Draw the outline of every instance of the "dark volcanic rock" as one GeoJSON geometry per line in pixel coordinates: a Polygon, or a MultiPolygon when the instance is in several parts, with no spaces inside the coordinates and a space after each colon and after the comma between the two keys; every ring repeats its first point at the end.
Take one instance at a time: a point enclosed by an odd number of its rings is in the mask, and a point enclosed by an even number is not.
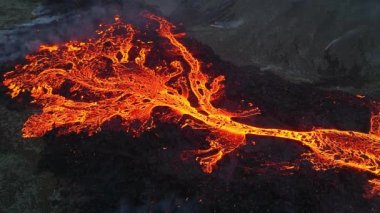
{"type": "Polygon", "coordinates": [[[379,90],[380,40],[379,22],[380,16],[380,2],[376,0],[354,1],[302,0],[275,0],[271,1],[255,0],[204,0],[182,1],[167,0],[153,1],[145,0],[156,5],[166,14],[185,23],[191,36],[210,46],[225,60],[241,65],[251,65],[260,64],[262,70],[268,70],[295,82],[305,81],[312,82],[318,82],[323,87],[330,87],[357,93],[364,93],[379,98],[380,94],[379,90]]]}
{"type": "MultiPolygon", "coordinates": [[[[192,159],[181,160],[182,151],[202,147],[202,137],[171,124],[159,124],[157,128],[136,139],[123,132],[106,130],[94,136],[78,135],[58,136],[53,132],[38,140],[22,139],[19,133],[23,123],[33,108],[5,96],[3,87],[0,97],[0,201],[0,210],[7,212],[217,212],[380,212],[380,199],[366,199],[362,197],[366,181],[372,176],[347,169],[334,169],[316,172],[301,155],[309,150],[293,141],[249,136],[247,144],[224,158],[212,174],[202,173],[198,164],[192,159]],[[299,165],[299,170],[282,171],[277,168],[285,163],[299,165]]],[[[376,1],[344,1],[282,0],[262,1],[235,0],[145,1],[151,5],[158,4],[163,13],[171,16],[173,20],[183,22],[192,36],[205,44],[189,39],[185,39],[190,49],[208,63],[213,62],[212,72],[226,75],[226,103],[232,104],[243,100],[254,103],[262,109],[263,114],[249,121],[264,126],[306,130],[315,127],[331,127],[348,130],[368,131],[369,109],[357,98],[345,93],[319,89],[316,87],[332,87],[338,85],[357,88],[375,96],[378,89],[375,84],[376,76],[375,70],[378,66],[377,24],[378,10],[376,1]],[[231,62],[222,62],[216,54],[231,62]],[[288,78],[298,83],[289,83],[288,78]]],[[[9,61],[22,57],[42,43],[60,42],[72,38],[80,39],[88,36],[100,21],[110,21],[116,12],[125,11],[130,18],[142,9],[151,8],[140,3],[123,4],[115,3],[108,7],[88,6],[88,1],[72,0],[66,8],[51,4],[48,10],[35,11],[39,18],[30,23],[0,31],[0,66],[7,70],[11,68],[9,61]]]]}

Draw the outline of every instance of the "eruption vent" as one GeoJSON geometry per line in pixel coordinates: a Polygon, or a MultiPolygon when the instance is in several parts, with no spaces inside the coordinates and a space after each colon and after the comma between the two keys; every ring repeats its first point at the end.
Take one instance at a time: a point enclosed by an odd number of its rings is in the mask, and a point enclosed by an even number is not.
{"type": "MultiPolygon", "coordinates": [[[[208,139],[209,149],[193,151],[200,156],[197,159],[205,172],[211,172],[216,163],[225,155],[233,151],[245,142],[246,135],[267,136],[290,139],[310,148],[315,154],[310,160],[324,167],[349,167],[370,173],[375,176],[380,175],[380,156],[379,111],[372,113],[370,134],[332,129],[315,129],[311,131],[292,131],[284,129],[261,128],[237,122],[235,118],[254,116],[260,112],[257,107],[246,111],[232,112],[216,107],[211,103],[222,95],[224,76],[211,77],[205,73],[207,67],[187,49],[180,39],[184,34],[176,34],[174,25],[163,18],[145,12],[147,23],[142,30],[124,22],[117,16],[113,24],[100,26],[96,38],[85,41],[72,41],[59,45],[42,45],[36,53],[26,56],[27,64],[17,65],[15,70],[6,74],[4,83],[10,90],[10,95],[14,97],[26,92],[30,93],[34,103],[41,106],[43,112],[31,116],[25,123],[22,131],[24,137],[40,137],[53,129],[58,129],[59,134],[86,132],[90,135],[100,131],[103,123],[115,118],[122,120],[122,128],[136,136],[153,127],[153,110],[158,107],[165,107],[171,110],[170,115],[159,116],[163,122],[176,122],[183,127],[188,126],[195,130],[206,129],[210,132],[208,139]]],[[[380,181],[371,181],[372,185],[380,181]]]]}

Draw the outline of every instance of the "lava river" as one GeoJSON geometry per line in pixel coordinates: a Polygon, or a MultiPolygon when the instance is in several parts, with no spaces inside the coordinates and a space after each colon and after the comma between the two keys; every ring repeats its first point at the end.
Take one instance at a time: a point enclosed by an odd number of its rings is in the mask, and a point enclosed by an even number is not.
{"type": "MultiPolygon", "coordinates": [[[[165,107],[171,110],[170,115],[160,116],[161,121],[174,122],[183,127],[188,126],[195,130],[206,129],[211,133],[206,139],[210,149],[193,151],[200,155],[196,158],[204,171],[209,173],[221,158],[244,144],[247,135],[268,136],[289,139],[308,147],[314,153],[313,158],[325,167],[348,167],[370,173],[375,177],[380,175],[380,144],[379,111],[373,111],[371,119],[371,129],[369,133],[331,129],[315,129],[308,131],[293,131],[284,129],[264,128],[238,122],[234,118],[254,116],[260,113],[259,109],[254,107],[245,111],[233,112],[213,106],[213,102],[222,96],[224,76],[210,77],[201,59],[196,58],[181,41],[185,33],[175,33],[176,27],[165,19],[145,12],[142,16],[148,21],[144,26],[139,28],[123,22],[120,17],[116,17],[114,24],[101,24],[97,32],[97,37],[83,41],[71,41],[57,45],[41,45],[37,52],[26,56],[27,63],[17,65],[13,71],[6,73],[3,84],[10,89],[10,95],[14,98],[23,93],[30,94],[34,103],[42,107],[42,112],[31,116],[25,123],[22,131],[24,137],[39,137],[56,128],[59,134],[86,132],[90,135],[100,131],[103,123],[117,117],[122,119],[122,128],[136,136],[154,127],[153,112],[157,107],[165,107]]],[[[380,183],[376,179],[370,183],[380,183]]]]}

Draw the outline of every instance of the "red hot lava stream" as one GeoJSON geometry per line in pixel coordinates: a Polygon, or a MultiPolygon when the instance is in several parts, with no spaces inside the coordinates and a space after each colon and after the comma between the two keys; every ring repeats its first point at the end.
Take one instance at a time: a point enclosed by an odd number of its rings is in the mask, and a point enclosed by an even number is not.
{"type": "MultiPolygon", "coordinates": [[[[174,34],[175,26],[163,18],[147,13],[143,16],[149,20],[146,29],[154,27],[158,39],[152,41],[145,39],[149,34],[121,21],[119,17],[115,17],[115,23],[108,25],[100,25],[97,38],[81,42],[71,41],[61,45],[42,45],[36,53],[26,56],[27,64],[17,65],[14,70],[5,74],[4,85],[10,89],[11,96],[15,97],[24,92],[30,92],[34,102],[42,107],[42,113],[33,115],[26,121],[22,130],[24,137],[41,137],[47,132],[57,128],[61,134],[86,132],[90,135],[99,131],[102,124],[116,117],[122,118],[124,130],[137,135],[153,127],[152,112],[157,107],[169,107],[175,115],[188,117],[182,126],[189,126],[194,129],[208,129],[211,135],[207,139],[210,149],[195,151],[200,155],[197,159],[205,172],[212,172],[213,167],[224,155],[233,151],[245,143],[246,135],[268,136],[289,139],[308,147],[315,153],[314,158],[325,166],[336,167],[348,167],[371,173],[376,176],[380,176],[380,116],[378,112],[373,112],[371,120],[371,130],[368,134],[354,131],[342,131],[334,129],[315,129],[311,131],[293,131],[284,129],[262,128],[237,122],[233,118],[249,117],[259,113],[257,108],[237,113],[214,107],[212,101],[220,97],[224,75],[213,78],[203,72],[202,61],[194,56],[179,39],[183,34],[174,34]],[[196,104],[192,103],[191,98],[195,100],[196,104]]],[[[171,116],[163,116],[162,121],[169,121],[171,116]]],[[[372,185],[380,181],[371,181],[372,185]]]]}

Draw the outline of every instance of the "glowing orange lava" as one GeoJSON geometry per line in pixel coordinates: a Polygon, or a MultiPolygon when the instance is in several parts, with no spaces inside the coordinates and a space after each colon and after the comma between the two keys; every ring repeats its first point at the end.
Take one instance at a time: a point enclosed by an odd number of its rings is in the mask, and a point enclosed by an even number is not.
{"type": "MultiPolygon", "coordinates": [[[[90,135],[100,131],[101,125],[115,117],[121,118],[123,128],[136,136],[153,127],[152,112],[157,107],[166,107],[171,109],[174,114],[180,117],[186,115],[185,121],[179,124],[183,127],[188,126],[194,129],[208,129],[211,135],[207,139],[210,149],[193,151],[201,156],[197,158],[205,172],[212,172],[213,167],[224,155],[233,151],[243,144],[247,135],[267,136],[290,139],[310,148],[314,154],[310,160],[325,167],[349,167],[371,173],[376,176],[380,175],[380,110],[372,113],[370,133],[365,133],[332,129],[315,129],[311,131],[292,131],[284,129],[262,128],[237,122],[232,119],[253,116],[260,112],[257,108],[237,113],[214,107],[212,102],[220,97],[224,76],[213,77],[206,74],[201,60],[195,57],[179,39],[183,34],[174,34],[175,26],[161,17],[150,14],[143,14],[149,20],[145,30],[154,27],[156,39],[149,40],[149,33],[128,24],[123,23],[119,17],[115,18],[115,23],[108,25],[101,25],[96,38],[81,42],[71,41],[61,45],[42,45],[36,53],[26,57],[28,63],[24,65],[17,65],[15,70],[6,74],[4,83],[10,90],[10,96],[15,97],[24,92],[30,92],[34,102],[42,107],[42,112],[31,116],[25,123],[22,131],[24,137],[40,137],[52,129],[58,129],[60,134],[87,132],[90,135]]],[[[372,184],[380,181],[371,181],[372,184]]]]}

